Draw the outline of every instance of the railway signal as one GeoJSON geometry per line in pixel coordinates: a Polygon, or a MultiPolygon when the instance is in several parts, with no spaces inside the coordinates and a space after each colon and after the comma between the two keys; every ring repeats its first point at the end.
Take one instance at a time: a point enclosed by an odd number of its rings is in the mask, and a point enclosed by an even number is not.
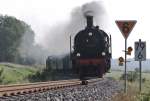
{"type": "Polygon", "coordinates": [[[132,47],[128,47],[127,51],[127,55],[131,55],[131,53],[133,50],[133,48],[132,47]]]}
{"type": "Polygon", "coordinates": [[[119,66],[123,66],[124,60],[124,58],[122,57],[120,57],[118,58],[119,66]]]}
{"type": "Polygon", "coordinates": [[[127,50],[126,52],[127,46],[127,39],[130,33],[134,27],[137,21],[135,20],[117,20],[115,21],[118,27],[125,39],[125,64],[124,62],[125,66],[125,72],[124,70],[125,74],[125,86],[124,91],[126,94],[127,90],[127,69],[126,64],[127,60],[126,62],[127,56],[127,50]]]}
{"type": "Polygon", "coordinates": [[[141,41],[141,39],[138,40],[140,41],[135,42],[135,61],[139,61],[139,68],[140,72],[139,70],[140,74],[139,87],[140,93],[142,89],[142,61],[145,61],[146,59],[146,42],[145,41],[141,41]]]}
{"type": "Polygon", "coordinates": [[[124,37],[126,39],[127,39],[130,33],[135,25],[137,21],[135,20],[117,20],[116,23],[119,28],[119,29],[124,37]]]}

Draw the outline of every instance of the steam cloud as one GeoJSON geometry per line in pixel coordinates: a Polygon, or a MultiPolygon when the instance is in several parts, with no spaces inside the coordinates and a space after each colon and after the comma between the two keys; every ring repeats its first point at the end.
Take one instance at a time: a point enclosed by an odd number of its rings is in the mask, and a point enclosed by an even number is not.
{"type": "Polygon", "coordinates": [[[96,22],[99,26],[99,22],[101,27],[102,26],[103,20],[102,18],[104,17],[105,11],[103,8],[104,8],[101,3],[102,2],[91,2],[86,4],[81,7],[78,7],[76,8],[72,11],[70,20],[67,22],[62,23],[57,25],[50,29],[49,33],[48,32],[45,36],[45,40],[44,45],[50,52],[50,55],[58,55],[66,53],[69,53],[69,37],[71,34],[72,38],[73,38],[76,33],[85,28],[86,24],[86,21],[85,16],[86,12],[90,11],[94,17],[94,22],[96,22]],[[48,34],[50,33],[52,33],[52,34],[48,34]],[[53,36],[48,36],[51,35],[53,36]]]}
{"type": "Polygon", "coordinates": [[[58,56],[69,53],[70,39],[70,35],[72,36],[72,40],[76,33],[77,33],[81,30],[85,28],[86,24],[85,14],[89,11],[91,12],[91,13],[94,17],[94,26],[96,22],[97,25],[100,25],[100,29],[101,28],[104,22],[103,23],[103,19],[105,16],[105,11],[102,2],[91,2],[86,4],[85,4],[80,7],[75,8],[72,12],[69,20],[65,22],[61,23],[59,23],[55,26],[49,29],[48,33],[44,34],[44,40],[40,45],[47,51],[42,51],[42,49],[36,49],[30,48],[35,51],[30,51],[30,56],[32,56],[37,60],[44,61],[42,60],[48,56],[49,56],[53,55],[58,56]],[[39,50],[42,52],[35,52],[39,50]]]}

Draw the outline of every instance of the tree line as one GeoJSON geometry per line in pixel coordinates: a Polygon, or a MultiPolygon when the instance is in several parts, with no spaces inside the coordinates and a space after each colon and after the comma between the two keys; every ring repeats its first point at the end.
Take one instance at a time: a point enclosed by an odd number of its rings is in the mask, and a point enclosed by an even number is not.
{"type": "MultiPolygon", "coordinates": [[[[34,32],[28,24],[27,24],[23,21],[19,20],[14,17],[5,15],[6,16],[0,15],[0,62],[6,62],[21,63],[25,63],[23,62],[27,59],[21,57],[21,55],[19,49],[21,43],[24,35],[25,35],[26,32],[31,32],[28,34],[32,34],[29,36],[33,36],[30,38],[33,42],[34,41],[34,37],[35,33],[34,32]]],[[[33,43],[28,44],[30,45],[33,43]]]]}

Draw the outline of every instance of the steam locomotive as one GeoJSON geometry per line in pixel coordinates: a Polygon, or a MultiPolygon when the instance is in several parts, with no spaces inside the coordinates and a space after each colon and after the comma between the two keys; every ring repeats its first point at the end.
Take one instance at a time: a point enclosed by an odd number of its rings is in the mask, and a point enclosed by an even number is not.
{"type": "Polygon", "coordinates": [[[87,25],[84,29],[78,32],[74,38],[74,49],[72,53],[71,54],[72,65],[73,71],[75,71],[79,76],[80,80],[85,80],[89,78],[90,77],[103,77],[104,74],[109,71],[109,70],[111,66],[111,53],[112,55],[111,48],[111,36],[108,36],[103,30],[99,29],[99,26],[94,26],[93,23],[93,16],[89,15],[86,15],[87,25]]]}

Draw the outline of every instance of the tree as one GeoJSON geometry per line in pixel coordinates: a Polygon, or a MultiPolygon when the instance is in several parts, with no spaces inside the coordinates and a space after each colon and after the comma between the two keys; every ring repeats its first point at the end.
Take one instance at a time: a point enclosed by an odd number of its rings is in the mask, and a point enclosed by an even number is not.
{"type": "Polygon", "coordinates": [[[34,33],[30,27],[29,25],[28,25],[24,22],[19,20],[14,17],[8,16],[2,16],[1,14],[0,19],[0,62],[4,61],[9,62],[16,62],[20,61],[20,54],[18,49],[22,40],[22,38],[27,31],[32,33],[29,34],[32,34],[32,38],[34,38],[34,33]]]}

